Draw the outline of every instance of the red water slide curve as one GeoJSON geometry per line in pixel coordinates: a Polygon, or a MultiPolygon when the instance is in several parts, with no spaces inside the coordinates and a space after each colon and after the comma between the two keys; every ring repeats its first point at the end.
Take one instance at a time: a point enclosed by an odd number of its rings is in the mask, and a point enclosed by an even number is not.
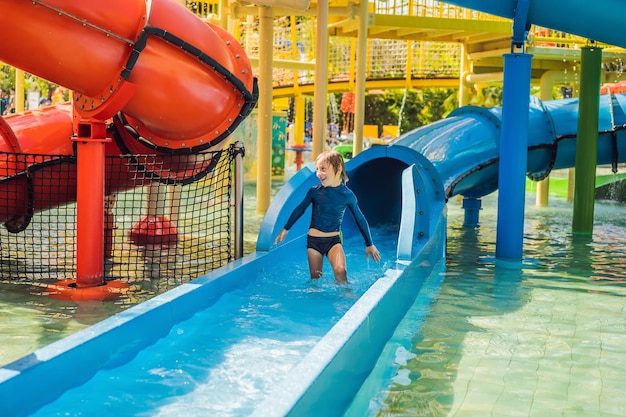
{"type": "MultiPolygon", "coordinates": [[[[225,140],[254,107],[258,94],[249,61],[242,47],[230,34],[215,25],[202,21],[181,5],[171,0],[104,0],[83,2],[72,0],[0,0],[0,28],[0,61],[65,87],[73,91],[72,104],[31,111],[0,118],[0,153],[17,153],[0,163],[0,223],[24,215],[27,206],[37,211],[75,199],[75,175],[59,168],[64,161],[52,155],[74,155],[73,140],[82,121],[102,121],[108,125],[107,134],[117,133],[117,142],[106,143],[107,154],[158,153],[178,158],[202,152],[220,149],[225,140]],[[47,178],[65,174],[63,189],[53,190],[47,178]],[[30,154],[50,155],[44,162],[25,156],[30,154]],[[36,198],[45,191],[46,198],[36,198]]],[[[114,185],[106,184],[108,193],[131,185],[119,182],[114,185]]]]}

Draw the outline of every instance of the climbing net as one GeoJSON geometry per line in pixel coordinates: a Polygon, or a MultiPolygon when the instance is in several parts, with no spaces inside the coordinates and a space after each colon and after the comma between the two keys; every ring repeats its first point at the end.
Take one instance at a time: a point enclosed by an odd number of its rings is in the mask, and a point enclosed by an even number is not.
{"type": "MultiPolygon", "coordinates": [[[[125,281],[138,291],[144,290],[158,293],[195,278],[233,260],[235,255],[232,228],[235,212],[232,203],[234,147],[220,151],[182,157],[173,157],[153,155],[107,156],[105,173],[106,191],[104,210],[104,253],[93,255],[104,257],[105,278],[125,281]]],[[[0,282],[49,283],[56,280],[76,278],[77,217],[76,212],[76,158],[71,156],[30,155],[2,153],[0,157],[0,215],[5,224],[0,229],[0,282]]]]}
{"type": "MultiPolygon", "coordinates": [[[[456,78],[460,77],[461,45],[457,43],[449,43],[422,41],[415,41],[368,38],[366,75],[368,80],[397,79],[405,79],[409,71],[412,78],[456,78]]],[[[312,64],[315,54],[316,27],[313,20],[303,20],[296,22],[288,17],[274,19],[273,42],[273,51],[275,63],[273,70],[273,83],[275,87],[292,85],[296,82],[301,85],[314,83],[314,72],[312,64]],[[298,70],[281,65],[281,60],[293,62],[297,61],[302,64],[298,70]]],[[[329,82],[350,80],[350,75],[354,68],[356,43],[355,38],[336,36],[331,36],[329,40],[327,73],[329,82]]],[[[258,21],[242,22],[241,41],[249,55],[255,57],[259,57],[258,32],[258,21]]]]}

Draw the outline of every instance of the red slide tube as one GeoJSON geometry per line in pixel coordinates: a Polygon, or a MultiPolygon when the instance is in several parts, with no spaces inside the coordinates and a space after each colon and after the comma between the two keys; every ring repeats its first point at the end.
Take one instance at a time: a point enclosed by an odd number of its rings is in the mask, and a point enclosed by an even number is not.
{"type": "Polygon", "coordinates": [[[254,80],[249,61],[242,47],[227,32],[216,26],[202,21],[181,5],[171,0],[104,0],[83,2],[72,0],[0,0],[0,25],[4,34],[0,38],[0,60],[75,91],[75,108],[81,117],[104,120],[119,112],[125,115],[134,129],[147,141],[157,147],[175,149],[217,146],[256,99],[250,96],[254,91],[254,80]]]}

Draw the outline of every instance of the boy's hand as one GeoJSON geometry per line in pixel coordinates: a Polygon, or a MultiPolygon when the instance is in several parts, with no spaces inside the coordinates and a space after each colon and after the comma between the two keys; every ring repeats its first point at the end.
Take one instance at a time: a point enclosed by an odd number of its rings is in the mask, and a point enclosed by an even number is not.
{"type": "Polygon", "coordinates": [[[366,246],[366,260],[370,255],[375,262],[379,262],[381,258],[378,249],[374,246],[376,245],[366,246]]]}
{"type": "Polygon", "coordinates": [[[276,238],[274,244],[276,245],[282,242],[286,236],[289,230],[283,229],[276,238]]]}

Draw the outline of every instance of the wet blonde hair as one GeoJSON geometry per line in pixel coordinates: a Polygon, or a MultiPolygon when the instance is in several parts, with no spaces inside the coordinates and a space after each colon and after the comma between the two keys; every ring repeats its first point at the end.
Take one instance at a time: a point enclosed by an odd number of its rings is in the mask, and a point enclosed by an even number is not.
{"type": "Polygon", "coordinates": [[[338,152],[334,150],[330,150],[320,153],[316,159],[316,165],[320,163],[326,163],[334,168],[335,173],[341,171],[341,175],[344,182],[348,182],[348,177],[345,168],[344,161],[342,155],[338,152]]]}

